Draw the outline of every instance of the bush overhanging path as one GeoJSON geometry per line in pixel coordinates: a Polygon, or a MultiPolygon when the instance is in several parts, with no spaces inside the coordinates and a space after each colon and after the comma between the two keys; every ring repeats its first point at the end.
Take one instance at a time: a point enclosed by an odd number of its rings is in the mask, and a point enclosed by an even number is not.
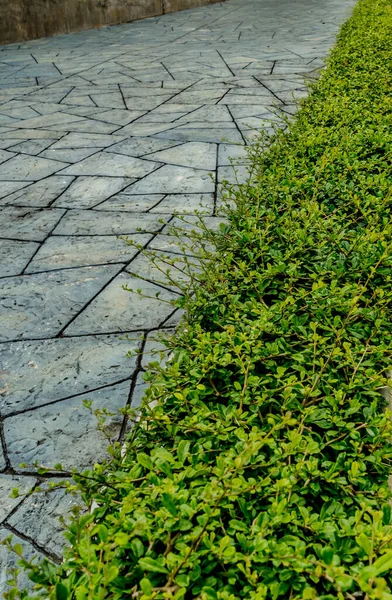
{"type": "MultiPolygon", "coordinates": [[[[74,478],[88,505],[94,499],[100,506],[92,513],[76,518],[67,531],[71,546],[62,565],[25,563],[43,598],[82,600],[119,599],[310,599],[392,599],[392,521],[388,483],[392,454],[392,426],[380,389],[386,386],[392,347],[392,198],[392,5],[390,0],[361,0],[343,28],[323,74],[287,132],[279,132],[268,151],[253,148],[253,184],[230,190],[237,206],[229,212],[229,223],[217,234],[205,234],[215,243],[216,252],[205,251],[202,265],[184,302],[188,318],[171,343],[174,357],[163,370],[156,367],[140,421],[132,428],[125,457],[113,447],[113,461],[74,478]]],[[[30,597],[13,589],[7,598],[30,597]]]]}

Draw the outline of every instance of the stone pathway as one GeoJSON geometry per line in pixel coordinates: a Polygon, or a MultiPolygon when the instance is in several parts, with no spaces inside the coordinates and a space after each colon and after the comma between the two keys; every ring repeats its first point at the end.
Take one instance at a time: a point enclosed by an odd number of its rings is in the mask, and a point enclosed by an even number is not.
{"type": "MultiPolygon", "coordinates": [[[[232,176],[229,157],[243,158],[244,149],[259,128],[277,118],[274,106],[291,115],[295,110],[294,100],[305,95],[304,78],[315,78],[342,22],[348,15],[353,0],[229,0],[224,3],[124,25],[29,42],[0,48],[0,389],[1,439],[0,454],[0,539],[13,531],[29,552],[38,551],[59,561],[63,541],[57,516],[67,513],[71,501],[60,492],[13,500],[8,497],[13,486],[28,491],[37,484],[35,461],[50,467],[61,461],[66,468],[87,466],[102,457],[106,443],[81,401],[91,398],[96,406],[114,410],[140,402],[143,369],[154,332],[177,323],[171,306],[158,300],[145,301],[122,290],[122,285],[136,280],[131,274],[143,274],[148,281],[136,283],[152,296],[159,290],[165,300],[174,296],[156,280],[140,254],[117,237],[129,234],[145,247],[161,250],[173,250],[166,230],[175,210],[188,215],[202,209],[214,224],[219,203],[218,183],[232,176]],[[128,349],[144,351],[140,358],[126,358],[128,349]],[[128,332],[133,341],[118,338],[128,332]]],[[[0,588],[5,586],[5,567],[13,560],[0,548],[0,588]]],[[[122,425],[119,417],[112,420],[113,435],[118,435],[122,425]]]]}

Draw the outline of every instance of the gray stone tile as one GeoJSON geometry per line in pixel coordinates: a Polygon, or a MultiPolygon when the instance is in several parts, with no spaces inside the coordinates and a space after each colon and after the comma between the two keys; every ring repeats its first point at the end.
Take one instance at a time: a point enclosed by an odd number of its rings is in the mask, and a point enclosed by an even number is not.
{"type": "Polygon", "coordinates": [[[233,164],[241,164],[244,162],[249,162],[247,151],[245,146],[228,144],[220,144],[218,152],[218,162],[219,166],[229,165],[233,164]]]}
{"type": "MultiPolygon", "coordinates": [[[[21,570],[17,577],[18,587],[20,589],[27,589],[32,590],[33,586],[32,582],[28,578],[26,571],[20,568],[18,563],[20,559],[14,552],[10,551],[4,546],[0,544],[0,589],[4,592],[10,589],[6,582],[9,580],[8,572],[10,569],[17,568],[21,570]]],[[[28,560],[37,555],[36,549],[29,543],[18,536],[13,535],[12,540],[13,545],[20,544],[23,549],[23,556],[28,560]]],[[[4,528],[0,528],[0,542],[12,535],[9,530],[4,528]]]]}
{"type": "Polygon", "coordinates": [[[58,225],[54,231],[54,235],[75,235],[79,236],[98,235],[123,235],[139,233],[139,228],[143,232],[155,232],[162,227],[158,217],[154,215],[133,213],[131,214],[101,211],[74,210],[68,212],[58,225]]]}
{"type": "MultiPolygon", "coordinates": [[[[0,507],[0,524],[4,522],[12,511],[22,502],[23,498],[34,486],[36,481],[34,477],[24,476],[8,475],[0,475],[0,495],[2,501],[0,507]],[[18,488],[19,492],[19,497],[13,498],[12,499],[11,494],[14,488],[18,488]]],[[[2,538],[0,533],[0,542],[2,538]]]]}
{"type": "Polygon", "coordinates": [[[67,166],[67,163],[21,154],[0,165],[0,180],[36,181],[44,177],[51,175],[67,166]]]}
{"type": "Polygon", "coordinates": [[[199,142],[190,142],[168,149],[153,153],[148,157],[152,160],[155,160],[177,166],[191,167],[201,169],[205,169],[210,171],[214,171],[216,167],[217,155],[217,151],[216,144],[211,144],[199,142]]]}
{"type": "Polygon", "coordinates": [[[183,257],[173,253],[154,253],[155,256],[143,254],[139,254],[130,264],[125,271],[136,277],[141,277],[148,281],[161,285],[177,293],[182,293],[182,286],[189,281],[189,276],[186,270],[187,265],[184,261],[183,257]]]}
{"type": "Polygon", "coordinates": [[[75,177],[69,176],[55,175],[32,184],[25,184],[26,187],[6,197],[4,203],[30,207],[35,207],[40,208],[47,207],[71,184],[75,177]]]}
{"type": "Polygon", "coordinates": [[[214,181],[206,171],[196,169],[166,165],[161,168],[140,181],[132,185],[128,190],[136,194],[144,194],[161,193],[170,194],[177,193],[181,194],[194,193],[204,193],[213,192],[215,187],[214,181]]]}
{"type": "MultiPolygon", "coordinates": [[[[29,411],[4,419],[4,432],[11,464],[18,471],[20,463],[26,463],[24,470],[34,470],[34,461],[49,468],[60,461],[65,469],[86,468],[106,457],[108,442],[103,433],[97,429],[97,419],[83,404],[83,400],[92,400],[93,410],[106,408],[113,416],[106,421],[106,431],[115,440],[118,436],[123,417],[119,412],[126,404],[130,387],[130,380],[48,405],[38,407],[33,412],[29,411]]],[[[17,513],[10,521],[16,526],[15,519],[17,513]]]]}
{"type": "Polygon", "coordinates": [[[162,200],[166,196],[163,194],[139,195],[131,195],[124,193],[123,194],[119,194],[112,197],[100,204],[94,209],[101,211],[111,211],[140,212],[144,212],[150,210],[162,200]]]}
{"type": "Polygon", "coordinates": [[[177,213],[188,214],[201,213],[212,214],[214,207],[214,194],[168,194],[158,205],[151,209],[150,213],[159,214],[170,214],[177,213]]]}
{"type": "Polygon", "coordinates": [[[160,165],[151,161],[141,160],[137,158],[103,152],[99,153],[65,169],[62,174],[75,175],[107,176],[120,177],[143,177],[157,168],[160,165]]]}
{"type": "Polygon", "coordinates": [[[119,265],[107,265],[102,267],[87,267],[23,276],[0,280],[0,341],[11,341],[25,338],[36,339],[55,336],[120,269],[119,265]]]}
{"type": "Polygon", "coordinates": [[[69,133],[53,145],[51,149],[67,149],[90,148],[105,148],[123,140],[124,140],[125,136],[110,135],[95,133],[69,133]]]}
{"type": "Polygon", "coordinates": [[[39,546],[47,551],[60,557],[66,542],[63,534],[64,526],[60,519],[69,517],[73,506],[77,506],[81,502],[74,496],[66,493],[64,489],[56,489],[56,490],[35,494],[26,499],[19,509],[10,519],[10,524],[21,534],[35,541],[39,546]]]}
{"type": "Polygon", "coordinates": [[[8,206],[3,208],[0,214],[0,237],[31,241],[40,241],[45,239],[58,222],[65,211],[60,209],[50,209],[42,210],[34,208],[24,208],[8,206]]]}
{"type": "Polygon", "coordinates": [[[0,401],[1,412],[3,416],[30,409],[75,395],[86,393],[101,387],[114,384],[131,377],[136,364],[136,356],[126,356],[129,350],[135,351],[140,348],[140,340],[138,334],[131,334],[129,339],[115,335],[86,336],[79,338],[60,338],[43,341],[23,341],[7,343],[0,346],[0,353],[2,368],[0,375],[1,396],[0,401]]]}
{"type": "Polygon", "coordinates": [[[166,149],[177,145],[177,142],[162,140],[151,137],[152,138],[146,137],[147,138],[140,137],[135,138],[129,138],[119,143],[114,145],[110,148],[108,148],[107,152],[111,152],[119,154],[123,154],[128,156],[141,157],[145,155],[150,155],[151,153],[166,149]]]}
{"type": "Polygon", "coordinates": [[[245,165],[230,165],[228,166],[222,166],[218,168],[218,182],[221,183],[224,181],[226,181],[231,184],[239,184],[248,183],[250,176],[249,167],[245,165]]]}
{"type": "Polygon", "coordinates": [[[177,297],[177,295],[155,285],[122,273],[111,282],[105,289],[71,324],[65,331],[65,335],[69,336],[90,333],[119,332],[129,330],[138,330],[159,327],[164,320],[173,312],[173,306],[167,302],[177,297]],[[140,289],[144,295],[129,292],[122,289],[124,285],[136,290],[140,289]],[[156,293],[160,293],[160,298],[156,298],[156,293]],[[153,298],[145,298],[149,295],[153,298]]]}
{"type": "MultiPolygon", "coordinates": [[[[12,194],[16,191],[21,189],[25,187],[30,184],[28,182],[16,181],[12,181],[8,182],[2,182],[1,185],[0,195],[0,199],[6,198],[11,194],[12,194]]],[[[6,200],[3,201],[5,202],[0,202],[0,204],[5,204],[6,200]]]]}
{"type": "MultiPolygon", "coordinates": [[[[33,273],[43,271],[48,271],[63,268],[115,263],[128,263],[134,256],[138,250],[126,244],[126,242],[118,237],[109,235],[101,236],[52,236],[44,243],[26,270],[26,273],[33,273]]],[[[148,243],[152,236],[145,234],[132,234],[139,243],[144,245],[148,243]]]]}
{"type": "Polygon", "coordinates": [[[30,140],[22,142],[17,143],[16,145],[12,146],[12,152],[19,152],[35,156],[36,155],[45,150],[54,143],[56,142],[56,139],[45,138],[47,139],[30,140]]]}
{"type": "Polygon", "coordinates": [[[63,194],[59,195],[53,206],[68,208],[90,208],[100,203],[114,195],[135,181],[135,179],[120,177],[105,177],[83,176],[77,178],[63,194]]]}
{"type": "Polygon", "coordinates": [[[3,450],[3,448],[0,448],[0,472],[4,470],[6,467],[6,462],[3,450]]]}
{"type": "Polygon", "coordinates": [[[234,144],[240,144],[244,142],[241,135],[233,124],[233,125],[229,127],[229,123],[222,124],[222,126],[215,122],[214,127],[208,127],[203,123],[192,123],[188,124],[182,125],[168,131],[162,132],[157,134],[157,137],[165,139],[169,139],[187,142],[199,142],[220,143],[224,142],[234,144]]]}
{"type": "Polygon", "coordinates": [[[40,157],[45,158],[62,161],[68,163],[75,163],[80,161],[90,156],[96,152],[96,149],[88,149],[49,149],[45,151],[41,152],[40,157]]]}
{"type": "Polygon", "coordinates": [[[21,273],[39,247],[39,243],[0,239],[0,277],[16,275],[21,273]]]}
{"type": "Polygon", "coordinates": [[[162,330],[159,332],[152,332],[148,334],[143,353],[142,360],[142,368],[148,370],[149,364],[157,362],[163,367],[168,358],[169,352],[166,345],[162,342],[162,338],[170,338],[174,330],[162,330]]]}
{"type": "Polygon", "coordinates": [[[10,152],[5,150],[0,150],[0,164],[16,156],[16,155],[14,152],[10,152]]]}

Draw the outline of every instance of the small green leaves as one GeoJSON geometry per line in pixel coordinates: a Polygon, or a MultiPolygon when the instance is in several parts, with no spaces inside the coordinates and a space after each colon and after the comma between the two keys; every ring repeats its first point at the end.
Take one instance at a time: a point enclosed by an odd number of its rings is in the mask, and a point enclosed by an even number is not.
{"type": "Polygon", "coordinates": [[[158,573],[163,573],[165,574],[169,572],[164,565],[164,560],[153,559],[148,557],[144,558],[141,558],[138,563],[142,569],[149,572],[158,573]]]}
{"type": "Polygon", "coordinates": [[[61,583],[57,583],[56,586],[56,600],[67,600],[69,597],[68,590],[66,586],[61,583]]]}

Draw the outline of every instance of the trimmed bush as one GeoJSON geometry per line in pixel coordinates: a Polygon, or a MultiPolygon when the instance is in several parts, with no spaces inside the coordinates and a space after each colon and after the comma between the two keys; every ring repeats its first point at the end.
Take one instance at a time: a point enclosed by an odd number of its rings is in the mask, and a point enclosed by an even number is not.
{"type": "MultiPolygon", "coordinates": [[[[279,131],[268,150],[252,149],[253,183],[229,190],[236,207],[229,210],[229,222],[216,234],[205,232],[200,268],[191,275],[191,287],[183,302],[188,316],[170,344],[175,357],[161,370],[156,364],[140,420],[134,425],[124,453],[113,447],[113,461],[74,478],[88,506],[93,500],[99,505],[93,512],[74,519],[66,534],[71,544],[62,565],[24,563],[43,598],[82,600],[165,599],[235,600],[316,599],[392,599],[392,520],[388,483],[392,454],[392,424],[380,390],[386,386],[392,351],[392,127],[392,9],[390,0],[360,0],[351,19],[344,25],[326,69],[286,132],[279,131]]],[[[33,597],[14,589],[6,598],[33,597]]]]}

